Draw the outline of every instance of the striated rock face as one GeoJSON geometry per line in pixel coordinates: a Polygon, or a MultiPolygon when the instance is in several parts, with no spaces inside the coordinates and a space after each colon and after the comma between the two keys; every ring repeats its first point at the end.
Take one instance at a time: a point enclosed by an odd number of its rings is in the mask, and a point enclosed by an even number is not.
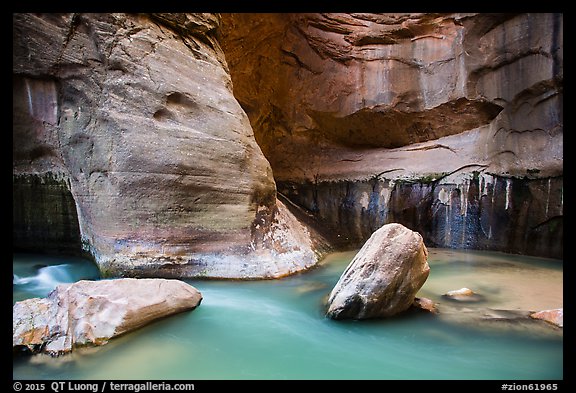
{"type": "Polygon", "coordinates": [[[13,348],[25,347],[34,352],[43,352],[53,355],[60,355],[72,351],[74,347],[86,345],[102,345],[107,343],[109,339],[141,327],[156,319],[196,308],[202,300],[202,294],[191,286],[179,280],[151,279],[126,279],[91,281],[82,280],[72,284],[61,284],[45,298],[33,298],[15,303],[13,307],[13,348]]]}
{"type": "Polygon", "coordinates": [[[344,247],[359,244],[378,228],[387,222],[398,222],[420,232],[429,246],[438,247],[483,249],[559,258],[563,257],[563,177],[540,179],[522,179],[490,175],[479,172],[474,172],[466,176],[433,174],[410,180],[391,180],[376,176],[372,179],[310,182],[278,182],[278,191],[315,214],[324,226],[331,229],[325,233],[332,236],[332,241],[344,247]]]}
{"type": "Polygon", "coordinates": [[[66,242],[62,248],[73,249],[79,246],[92,255],[105,275],[159,276],[276,277],[314,265],[318,257],[311,249],[310,234],[276,198],[276,188],[270,166],[256,142],[247,116],[232,94],[232,85],[224,55],[216,39],[220,18],[211,14],[13,14],[13,150],[15,247],[36,246],[42,250],[50,242],[66,242]]]}
{"type": "Polygon", "coordinates": [[[334,319],[362,319],[382,317],[389,317],[406,310],[414,303],[416,294],[428,277],[430,268],[427,262],[427,250],[419,233],[412,231],[400,224],[393,223],[386,225],[374,232],[350,263],[329,295],[327,316],[334,319]]]}
{"type": "MultiPolygon", "coordinates": [[[[312,139],[326,145],[397,147],[454,134],[486,124],[500,112],[502,107],[481,97],[470,97],[466,94],[465,77],[459,70],[465,63],[465,54],[461,45],[464,29],[454,16],[414,15],[322,14],[268,15],[225,14],[223,26],[224,46],[235,83],[235,93],[253,121],[265,153],[270,157],[274,170],[284,168],[282,156],[275,156],[287,145],[299,145],[291,150],[305,148],[306,141],[312,139]],[[290,138],[290,143],[283,143],[283,138],[290,138]]],[[[284,173],[275,173],[281,178],[284,173]]]]}
{"type": "Polygon", "coordinates": [[[297,204],[310,210],[348,245],[361,245],[375,229],[387,222],[398,222],[421,231],[427,244],[442,247],[480,248],[562,258],[563,206],[563,14],[222,14],[222,44],[234,83],[234,93],[250,118],[257,140],[272,167],[279,191],[297,204]]]}

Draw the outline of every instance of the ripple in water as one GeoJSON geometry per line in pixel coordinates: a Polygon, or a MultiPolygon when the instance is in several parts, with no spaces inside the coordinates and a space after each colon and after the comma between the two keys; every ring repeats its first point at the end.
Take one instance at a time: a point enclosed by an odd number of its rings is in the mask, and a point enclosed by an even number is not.
{"type": "Polygon", "coordinates": [[[55,288],[58,284],[75,282],[69,271],[71,265],[67,264],[60,265],[48,266],[39,269],[37,275],[26,277],[20,277],[14,273],[13,285],[26,285],[28,290],[32,292],[38,292],[43,293],[47,291],[50,291],[55,288]]]}
{"type": "Polygon", "coordinates": [[[85,259],[76,257],[64,256],[60,257],[28,254],[14,255],[15,262],[13,264],[13,302],[32,297],[46,297],[58,284],[71,283],[84,279],[99,279],[99,272],[96,266],[91,262],[85,259]]]}

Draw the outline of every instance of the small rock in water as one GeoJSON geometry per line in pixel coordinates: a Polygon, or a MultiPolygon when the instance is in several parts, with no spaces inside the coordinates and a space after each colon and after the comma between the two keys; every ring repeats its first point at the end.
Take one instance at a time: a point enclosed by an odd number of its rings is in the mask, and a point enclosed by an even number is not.
{"type": "Polygon", "coordinates": [[[325,283],[321,282],[310,282],[296,287],[296,291],[298,294],[302,294],[323,289],[327,286],[325,283]]]}
{"type": "Polygon", "coordinates": [[[440,312],[439,311],[436,304],[430,299],[422,297],[420,298],[416,297],[412,305],[416,308],[432,313],[436,314],[440,312]]]}
{"type": "Polygon", "coordinates": [[[559,308],[557,309],[543,310],[530,314],[530,317],[534,319],[540,319],[559,327],[563,327],[563,308],[559,308]]]}
{"type": "Polygon", "coordinates": [[[442,296],[449,299],[458,301],[463,302],[478,302],[483,300],[485,298],[481,295],[476,293],[472,290],[468,288],[464,287],[464,288],[449,291],[442,296]]]}
{"type": "Polygon", "coordinates": [[[504,322],[511,323],[522,322],[526,320],[528,316],[528,312],[520,310],[515,310],[495,309],[487,308],[484,312],[481,319],[484,321],[499,322],[504,322]]]}
{"type": "Polygon", "coordinates": [[[461,296],[470,296],[474,294],[474,292],[470,289],[465,287],[457,290],[448,291],[446,294],[446,296],[452,297],[461,296]]]}

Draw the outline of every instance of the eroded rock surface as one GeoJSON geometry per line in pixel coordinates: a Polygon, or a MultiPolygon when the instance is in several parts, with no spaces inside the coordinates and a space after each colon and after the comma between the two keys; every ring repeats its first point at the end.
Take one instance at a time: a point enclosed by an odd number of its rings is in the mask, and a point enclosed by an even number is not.
{"type": "Polygon", "coordinates": [[[74,347],[86,345],[102,345],[107,343],[109,339],[141,327],[159,318],[196,308],[201,303],[202,295],[195,287],[178,280],[154,279],[125,279],[94,281],[81,280],[73,284],[61,284],[45,298],[33,298],[15,303],[13,307],[13,348],[25,347],[34,352],[43,352],[53,355],[60,355],[72,351],[74,347]]]}
{"type": "Polygon", "coordinates": [[[334,319],[362,319],[392,316],[406,310],[413,304],[416,294],[428,277],[430,268],[427,262],[427,250],[420,234],[409,229],[400,224],[393,223],[385,225],[374,233],[355,256],[343,273],[329,295],[327,316],[334,319]]]}
{"type": "Polygon", "coordinates": [[[396,221],[420,232],[429,246],[485,249],[563,258],[563,15],[554,13],[486,14],[224,14],[220,17],[212,14],[13,14],[13,19],[13,217],[15,247],[63,250],[83,249],[94,257],[104,274],[147,276],[276,277],[307,268],[316,262],[313,231],[293,222],[289,211],[276,200],[276,184],[287,206],[296,205],[310,212],[335,242],[342,241],[346,247],[362,245],[378,227],[396,221]]]}
{"type": "Polygon", "coordinates": [[[13,152],[14,194],[18,199],[14,205],[15,247],[44,249],[46,244],[67,236],[67,251],[80,246],[94,258],[105,276],[171,276],[267,277],[284,275],[314,265],[318,256],[309,248],[310,234],[276,198],[276,188],[270,166],[256,142],[247,116],[232,94],[232,84],[224,55],[216,38],[221,19],[213,14],[17,14],[13,15],[13,152]]]}
{"type": "Polygon", "coordinates": [[[435,164],[436,159],[447,154],[451,162],[436,162],[446,173],[467,164],[489,165],[488,172],[525,176],[527,168],[540,169],[539,177],[561,174],[563,49],[562,14],[223,14],[222,41],[234,83],[234,92],[250,118],[260,145],[271,162],[277,179],[347,178],[362,177],[370,170],[376,169],[402,150],[413,162],[402,162],[394,176],[425,172],[425,165],[435,164]],[[471,140],[468,135],[449,139],[452,143],[431,143],[418,148],[387,150],[373,147],[397,148],[459,134],[474,129],[479,135],[471,140]]]}
{"type": "Polygon", "coordinates": [[[427,244],[442,247],[487,249],[562,258],[563,172],[563,15],[549,13],[491,14],[223,14],[222,41],[234,84],[234,93],[250,118],[256,138],[270,162],[280,191],[297,204],[310,210],[339,237],[351,239],[346,246],[362,244],[375,229],[388,222],[399,222],[422,233],[427,244]]]}

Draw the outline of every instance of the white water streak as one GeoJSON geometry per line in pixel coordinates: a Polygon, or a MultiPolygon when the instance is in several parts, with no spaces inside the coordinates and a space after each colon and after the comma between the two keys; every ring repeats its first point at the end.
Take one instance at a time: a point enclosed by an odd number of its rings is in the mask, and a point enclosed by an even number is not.
{"type": "Polygon", "coordinates": [[[25,79],[26,88],[28,101],[29,109],[29,114],[33,116],[34,116],[33,106],[32,99],[32,94],[30,84],[28,80],[29,79],[25,79]]]}
{"type": "Polygon", "coordinates": [[[462,190],[460,190],[461,208],[461,213],[465,218],[467,214],[468,195],[469,187],[469,180],[467,179],[463,182],[462,186],[462,190]]]}
{"type": "Polygon", "coordinates": [[[551,180],[549,177],[548,179],[547,194],[545,210],[545,215],[547,219],[548,216],[549,205],[551,186],[551,180]]]}
{"type": "Polygon", "coordinates": [[[505,210],[509,210],[508,209],[510,205],[511,195],[511,190],[512,182],[510,178],[506,179],[506,197],[505,210]]]}

